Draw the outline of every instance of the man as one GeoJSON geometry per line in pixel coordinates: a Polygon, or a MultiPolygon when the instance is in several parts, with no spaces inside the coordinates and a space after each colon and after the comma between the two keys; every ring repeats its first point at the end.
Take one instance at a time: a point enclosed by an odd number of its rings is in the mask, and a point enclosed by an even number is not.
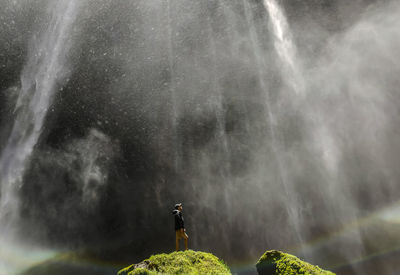
{"type": "Polygon", "coordinates": [[[175,204],[175,210],[173,210],[173,213],[175,217],[175,222],[176,242],[176,251],[180,250],[179,249],[179,243],[180,239],[184,239],[185,246],[185,250],[188,250],[188,236],[186,233],[186,231],[184,225],[184,220],[183,216],[182,211],[183,210],[182,203],[177,203],[179,204],[175,204]]]}

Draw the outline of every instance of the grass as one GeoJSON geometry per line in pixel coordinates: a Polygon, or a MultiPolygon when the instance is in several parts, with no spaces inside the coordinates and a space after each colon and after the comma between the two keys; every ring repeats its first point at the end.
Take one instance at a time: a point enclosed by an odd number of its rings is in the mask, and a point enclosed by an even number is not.
{"type": "Polygon", "coordinates": [[[271,274],[286,275],[295,275],[299,274],[306,275],[334,275],[334,273],[327,271],[303,261],[296,257],[292,255],[275,250],[265,252],[259,260],[256,265],[259,275],[267,275],[271,274]]]}
{"type": "Polygon", "coordinates": [[[201,275],[199,274],[232,275],[226,264],[215,256],[209,253],[187,250],[189,251],[181,251],[168,254],[162,254],[154,255],[139,264],[130,266],[118,272],[118,275],[149,275],[170,274],[201,275]]]}

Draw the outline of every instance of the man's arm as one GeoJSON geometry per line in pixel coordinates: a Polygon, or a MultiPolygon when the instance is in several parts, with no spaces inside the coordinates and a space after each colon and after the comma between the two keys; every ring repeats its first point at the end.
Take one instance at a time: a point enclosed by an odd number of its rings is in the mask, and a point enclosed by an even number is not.
{"type": "Polygon", "coordinates": [[[184,230],[184,221],[182,216],[180,217],[179,218],[179,223],[182,233],[184,230]]]}

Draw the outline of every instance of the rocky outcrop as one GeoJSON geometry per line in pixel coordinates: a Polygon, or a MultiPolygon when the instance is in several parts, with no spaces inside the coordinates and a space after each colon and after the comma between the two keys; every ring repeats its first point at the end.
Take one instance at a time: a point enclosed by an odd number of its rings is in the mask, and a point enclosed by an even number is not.
{"type": "Polygon", "coordinates": [[[138,264],[132,265],[119,271],[117,275],[146,275],[169,274],[185,274],[189,275],[194,274],[208,274],[231,275],[229,268],[220,260],[215,256],[209,253],[188,250],[183,252],[175,252],[168,254],[160,254],[154,255],[138,264]]]}
{"type": "Polygon", "coordinates": [[[334,273],[327,271],[303,261],[292,255],[275,250],[271,250],[264,253],[257,263],[256,266],[259,275],[268,275],[279,274],[284,275],[288,274],[293,275],[301,274],[306,275],[334,275],[334,273]]]}
{"type": "MultiPolygon", "coordinates": [[[[168,254],[160,254],[154,255],[140,263],[132,265],[119,271],[117,275],[145,275],[178,274],[192,275],[197,274],[207,274],[232,275],[226,264],[210,253],[200,252],[190,250],[183,252],[175,252],[168,254]]],[[[333,273],[322,269],[317,266],[307,263],[292,255],[275,250],[265,252],[257,263],[256,267],[259,275],[296,275],[300,274],[305,275],[336,275],[333,273]]]]}

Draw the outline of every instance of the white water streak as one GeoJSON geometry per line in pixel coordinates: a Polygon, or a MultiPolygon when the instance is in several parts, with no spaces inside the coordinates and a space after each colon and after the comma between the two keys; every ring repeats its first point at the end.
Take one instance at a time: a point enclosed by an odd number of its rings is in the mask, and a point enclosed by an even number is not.
{"type": "MultiPolygon", "coordinates": [[[[304,90],[303,78],[299,74],[300,70],[300,66],[297,59],[297,52],[287,20],[281,8],[275,0],[264,0],[263,3],[265,8],[269,14],[271,31],[272,31],[274,38],[274,45],[282,66],[281,69],[281,73],[286,83],[291,91],[298,95],[302,94],[304,90]]],[[[285,189],[286,195],[290,203],[287,209],[290,220],[292,222],[298,240],[301,244],[303,242],[303,238],[301,230],[301,212],[299,209],[299,203],[293,194],[294,188],[292,185],[292,180],[285,171],[288,161],[277,148],[283,145],[275,137],[275,145],[272,146],[275,148],[279,167],[281,172],[282,182],[285,189]]]]}
{"type": "Polygon", "coordinates": [[[288,24],[286,17],[278,4],[275,0],[264,0],[263,3],[270,16],[270,21],[273,34],[275,38],[274,45],[282,63],[283,76],[285,75],[286,80],[292,89],[295,93],[300,94],[304,91],[304,82],[300,74],[300,66],[297,57],[297,50],[295,45],[293,41],[293,37],[288,24]]]}
{"type": "Polygon", "coordinates": [[[51,104],[59,84],[65,78],[67,55],[71,46],[70,34],[77,15],[78,0],[60,0],[52,4],[52,17],[47,30],[38,38],[33,36],[33,49],[29,52],[29,57],[21,76],[21,88],[15,109],[16,117],[7,143],[3,150],[0,160],[1,194],[0,207],[0,220],[4,227],[4,219],[7,219],[7,224],[12,223],[18,216],[19,202],[17,192],[22,182],[24,172],[42,131],[47,112],[51,104]]]}

